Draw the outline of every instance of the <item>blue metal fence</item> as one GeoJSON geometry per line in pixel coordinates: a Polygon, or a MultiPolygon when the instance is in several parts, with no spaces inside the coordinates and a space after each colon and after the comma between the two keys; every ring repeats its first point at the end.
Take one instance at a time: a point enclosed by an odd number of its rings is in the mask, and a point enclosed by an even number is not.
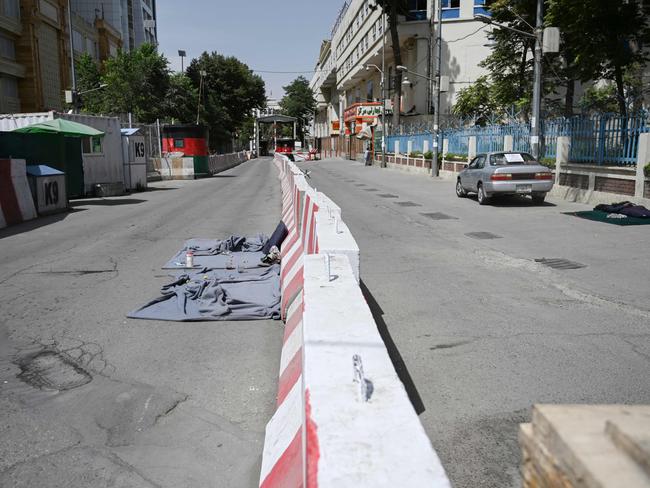
{"type": "Polygon", "coordinates": [[[429,151],[431,148],[433,139],[431,133],[420,133],[422,134],[398,135],[392,135],[387,137],[387,150],[394,153],[395,147],[395,143],[399,141],[399,149],[401,153],[406,153],[408,149],[408,143],[411,142],[412,144],[411,152],[417,152],[424,153],[424,141],[428,140],[429,151]]]}
{"type": "Polygon", "coordinates": [[[646,114],[624,117],[614,114],[604,114],[587,118],[574,118],[570,119],[569,135],[571,136],[570,158],[572,162],[602,165],[612,165],[631,166],[636,164],[638,148],[639,134],[650,131],[650,126],[646,114]]]}
{"type": "MultiPolygon", "coordinates": [[[[544,120],[544,144],[542,157],[552,159],[556,157],[557,139],[560,135],[571,137],[570,161],[576,163],[603,165],[636,165],[639,135],[644,132],[650,132],[650,115],[645,113],[624,117],[614,114],[604,114],[588,117],[581,116],[544,120]]],[[[442,138],[448,140],[447,153],[468,155],[469,137],[476,136],[477,152],[498,151],[504,149],[504,137],[509,134],[513,139],[513,151],[531,152],[530,137],[530,125],[523,123],[453,128],[442,130],[442,138]]],[[[407,152],[408,141],[412,141],[412,151],[424,152],[424,140],[429,139],[429,149],[432,145],[432,136],[431,131],[409,134],[387,136],[388,151],[394,151],[395,141],[399,141],[400,152],[407,152]]]]}

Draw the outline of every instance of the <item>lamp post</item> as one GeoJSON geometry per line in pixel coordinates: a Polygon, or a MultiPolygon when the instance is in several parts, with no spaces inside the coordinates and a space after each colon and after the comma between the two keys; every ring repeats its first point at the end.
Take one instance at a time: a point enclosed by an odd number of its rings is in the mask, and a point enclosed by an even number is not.
{"type": "MultiPolygon", "coordinates": [[[[474,17],[476,20],[515,32],[521,35],[535,40],[534,57],[534,75],[532,109],[530,141],[532,154],[535,159],[541,158],[541,140],[543,136],[541,116],[542,76],[543,72],[542,63],[542,58],[543,52],[557,52],[557,46],[548,47],[543,50],[543,41],[545,31],[557,30],[556,28],[552,28],[543,29],[543,0],[537,0],[536,19],[536,26],[531,33],[502,24],[493,21],[491,17],[481,14],[474,17]]],[[[555,36],[558,37],[559,33],[555,31],[555,36]]]]}
{"type": "MultiPolygon", "coordinates": [[[[434,132],[433,149],[432,172],[432,177],[438,176],[438,165],[437,163],[439,151],[439,135],[440,137],[439,124],[440,119],[439,117],[440,109],[439,111],[441,87],[440,80],[441,78],[439,68],[436,73],[437,83],[435,79],[410,70],[406,67],[401,65],[396,66],[396,70],[414,75],[415,76],[423,78],[430,82],[436,82],[436,102],[434,118],[434,132]]],[[[411,86],[411,81],[405,75],[401,84],[404,85],[411,86]]]]}
{"type": "Polygon", "coordinates": [[[384,71],[375,64],[368,64],[364,67],[368,70],[372,68],[376,69],[380,74],[380,84],[382,99],[381,117],[382,121],[382,138],[381,142],[382,152],[382,158],[381,167],[386,167],[386,148],[385,139],[386,135],[385,114],[385,91],[384,87],[385,83],[385,78],[384,71]]]}
{"type": "Polygon", "coordinates": [[[181,59],[181,73],[184,72],[184,57],[186,57],[186,51],[184,50],[178,50],[178,54],[181,59]]]}

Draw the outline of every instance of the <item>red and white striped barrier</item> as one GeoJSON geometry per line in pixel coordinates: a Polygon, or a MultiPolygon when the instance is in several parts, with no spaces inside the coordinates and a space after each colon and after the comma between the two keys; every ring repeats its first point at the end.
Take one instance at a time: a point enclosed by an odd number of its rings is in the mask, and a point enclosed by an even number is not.
{"type": "Polygon", "coordinates": [[[15,159],[0,159],[0,228],[19,223],[36,218],[37,216],[32,195],[27,181],[26,172],[26,164],[25,160],[15,159]]]}
{"type": "Polygon", "coordinates": [[[279,169],[283,192],[283,219],[289,232],[282,249],[281,281],[282,291],[282,316],[286,322],[282,350],[276,412],[267,426],[259,487],[269,488],[364,487],[425,486],[449,488],[449,482],[396,373],[359,286],[359,247],[341,217],[341,209],[325,195],[310,188],[300,170],[284,156],[274,160],[279,169]]]}

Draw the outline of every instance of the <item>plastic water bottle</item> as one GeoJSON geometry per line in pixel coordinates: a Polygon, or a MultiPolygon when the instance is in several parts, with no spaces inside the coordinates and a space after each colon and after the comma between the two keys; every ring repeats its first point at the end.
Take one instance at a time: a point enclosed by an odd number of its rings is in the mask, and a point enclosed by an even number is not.
{"type": "Polygon", "coordinates": [[[194,263],[193,261],[194,255],[192,250],[188,250],[186,253],[186,268],[192,268],[194,267],[194,263]]]}

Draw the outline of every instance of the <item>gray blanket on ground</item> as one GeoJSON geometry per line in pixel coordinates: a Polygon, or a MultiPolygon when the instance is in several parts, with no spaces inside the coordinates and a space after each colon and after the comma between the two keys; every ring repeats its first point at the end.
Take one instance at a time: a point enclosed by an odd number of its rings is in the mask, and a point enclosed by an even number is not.
{"type": "Polygon", "coordinates": [[[194,269],[208,268],[215,269],[226,269],[255,268],[260,266],[263,255],[261,250],[269,238],[263,234],[253,237],[232,236],[225,240],[207,239],[191,239],[185,242],[184,247],[164,265],[162,269],[185,269],[185,258],[187,250],[192,250],[194,254],[194,269]]]}
{"type": "Polygon", "coordinates": [[[236,320],[280,319],[280,266],[276,264],[268,267],[252,269],[231,270],[215,269],[206,269],[181,275],[177,280],[163,287],[161,291],[162,295],[129,314],[128,318],[175,321],[211,321],[236,320]]]}

